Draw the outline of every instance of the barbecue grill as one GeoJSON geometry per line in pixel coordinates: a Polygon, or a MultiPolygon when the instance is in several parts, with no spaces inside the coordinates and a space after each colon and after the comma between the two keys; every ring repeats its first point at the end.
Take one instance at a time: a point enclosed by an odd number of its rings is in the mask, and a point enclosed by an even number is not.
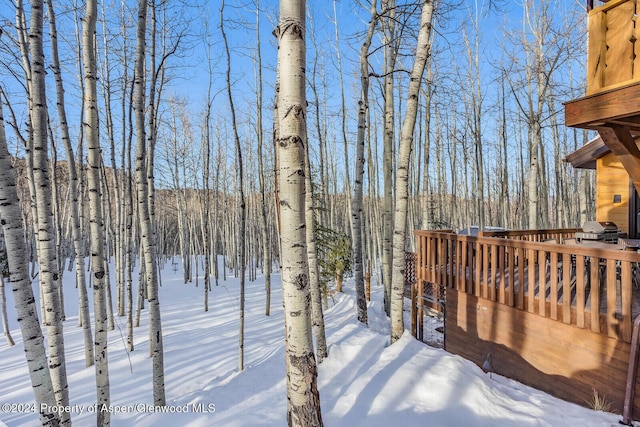
{"type": "Polygon", "coordinates": [[[593,240],[616,243],[618,238],[623,238],[625,234],[620,231],[615,223],[608,221],[604,222],[592,221],[586,221],[582,227],[582,232],[576,232],[575,235],[576,239],[581,240],[593,240]]]}

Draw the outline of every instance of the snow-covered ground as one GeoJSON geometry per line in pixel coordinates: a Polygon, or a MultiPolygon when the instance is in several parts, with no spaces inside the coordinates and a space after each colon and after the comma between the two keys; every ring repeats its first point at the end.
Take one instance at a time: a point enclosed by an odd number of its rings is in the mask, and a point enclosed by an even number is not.
{"type": "MultiPolygon", "coordinates": [[[[238,373],[238,279],[230,278],[212,290],[208,313],[203,310],[203,283],[183,285],[181,272],[176,272],[168,265],[162,272],[161,299],[167,408],[171,413],[152,412],[151,361],[148,357],[147,311],[143,311],[141,326],[135,330],[135,351],[128,353],[125,348],[125,318],[116,318],[116,329],[109,332],[109,364],[112,412],[111,421],[113,426],[286,426],[286,403],[282,298],[279,274],[273,276],[271,317],[264,316],[265,295],[263,278],[247,283],[245,349],[245,370],[238,373]]],[[[373,284],[368,328],[357,322],[351,282],[346,281],[344,294],[334,295],[325,317],[330,356],[319,367],[319,385],[325,426],[570,426],[615,426],[621,416],[590,410],[561,400],[503,377],[486,374],[471,362],[416,341],[408,332],[394,345],[388,346],[388,321],[383,311],[381,288],[373,284]]],[[[93,367],[85,368],[82,336],[77,317],[77,294],[71,272],[64,272],[66,318],[64,329],[72,418],[76,426],[94,426],[95,379],[93,367]]],[[[0,426],[38,426],[38,415],[28,412],[8,412],[34,403],[11,293],[7,288],[11,332],[17,344],[9,348],[2,336],[0,341],[0,426]]]]}

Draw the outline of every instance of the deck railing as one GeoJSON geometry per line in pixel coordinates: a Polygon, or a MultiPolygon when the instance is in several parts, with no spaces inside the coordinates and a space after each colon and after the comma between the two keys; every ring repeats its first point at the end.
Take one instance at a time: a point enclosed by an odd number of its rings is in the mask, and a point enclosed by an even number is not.
{"type": "Polygon", "coordinates": [[[638,55],[640,48],[640,35],[636,29],[636,22],[638,18],[635,9],[636,0],[610,0],[589,10],[588,30],[587,95],[640,81],[640,55],[638,55]]]}
{"type": "MultiPolygon", "coordinates": [[[[476,237],[436,231],[416,231],[417,243],[416,265],[417,297],[422,295],[425,283],[462,292],[561,322],[624,341],[630,342],[632,330],[632,305],[634,281],[639,273],[640,255],[635,251],[594,248],[588,246],[481,236],[476,237]]],[[[421,335],[419,320],[415,334],[421,335]]],[[[536,232],[528,232],[520,236],[533,236],[536,232]]],[[[423,313],[418,308],[417,315],[420,320],[423,313]]]]}
{"type": "Polygon", "coordinates": [[[516,240],[520,240],[540,242],[547,242],[553,240],[557,243],[561,243],[565,239],[570,238],[574,238],[576,232],[581,231],[579,228],[572,228],[568,229],[554,229],[532,230],[516,230],[494,231],[483,231],[478,234],[483,237],[498,237],[516,240]]]}

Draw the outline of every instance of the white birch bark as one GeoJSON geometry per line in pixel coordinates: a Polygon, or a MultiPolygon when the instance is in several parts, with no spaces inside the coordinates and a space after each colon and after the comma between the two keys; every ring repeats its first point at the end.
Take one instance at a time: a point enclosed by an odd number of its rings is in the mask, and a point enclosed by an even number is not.
{"type": "Polygon", "coordinates": [[[147,154],[145,120],[145,74],[144,65],[147,11],[147,0],[139,0],[138,21],[136,36],[136,53],[134,83],[134,109],[136,133],[136,153],[135,157],[138,210],[142,249],[144,254],[144,269],[149,306],[149,338],[152,361],[153,393],[154,406],[166,406],[164,379],[163,346],[160,308],[159,304],[155,246],[148,196],[149,192],[147,172],[147,154]]]}
{"type": "Polygon", "coordinates": [[[281,222],[281,243],[282,281],[286,331],[286,350],[288,411],[287,420],[290,426],[323,426],[320,405],[320,399],[317,387],[317,369],[313,349],[311,330],[309,282],[305,240],[304,161],[304,152],[306,141],[306,120],[305,73],[306,68],[305,23],[306,2],[302,0],[280,0],[280,21],[275,33],[279,40],[278,67],[280,84],[277,96],[279,131],[277,145],[279,168],[278,173],[279,199],[281,222]]]}
{"type": "Polygon", "coordinates": [[[320,285],[320,275],[318,261],[316,238],[315,218],[313,198],[313,186],[311,178],[311,171],[309,149],[308,143],[305,148],[305,187],[306,185],[305,200],[306,239],[307,247],[307,254],[309,273],[309,281],[311,300],[311,316],[312,324],[316,345],[316,352],[317,362],[321,363],[328,355],[320,285]]]}
{"type": "Polygon", "coordinates": [[[265,315],[270,316],[271,294],[271,256],[269,246],[269,241],[267,215],[267,206],[265,184],[264,161],[262,152],[263,146],[263,93],[262,70],[260,27],[260,1],[257,0],[256,5],[256,63],[257,76],[256,80],[257,94],[257,136],[258,144],[257,148],[258,174],[260,194],[261,216],[261,237],[265,286],[265,315]]]}
{"type": "Polygon", "coordinates": [[[394,83],[393,69],[395,68],[396,55],[395,38],[395,0],[386,0],[383,4],[383,9],[386,16],[384,20],[386,26],[385,37],[385,46],[384,109],[383,150],[383,166],[384,192],[383,215],[382,276],[384,288],[384,302],[385,312],[390,315],[392,273],[393,237],[393,183],[392,158],[394,151],[393,147],[395,138],[394,83]]]}
{"type": "Polygon", "coordinates": [[[211,272],[211,251],[212,247],[210,244],[211,225],[210,210],[210,170],[211,148],[211,131],[210,126],[212,107],[212,99],[213,69],[211,57],[211,44],[207,43],[207,61],[209,77],[207,92],[207,99],[204,129],[205,134],[204,137],[204,173],[203,180],[204,194],[203,198],[204,210],[202,222],[203,236],[203,243],[204,265],[203,271],[204,275],[204,312],[208,311],[209,307],[209,299],[211,272]]]}
{"type": "Polygon", "coordinates": [[[231,59],[227,39],[224,28],[223,12],[225,3],[223,0],[220,9],[220,27],[224,42],[227,61],[226,74],[226,81],[228,97],[232,121],[232,126],[235,144],[238,183],[239,213],[240,217],[239,221],[238,240],[238,261],[236,264],[236,270],[239,266],[240,283],[239,344],[238,350],[239,354],[238,365],[238,371],[244,370],[244,353],[245,289],[246,251],[245,247],[246,233],[246,206],[244,193],[243,166],[243,161],[241,145],[239,136],[233,97],[231,87],[231,59]]]}
{"type": "Polygon", "coordinates": [[[393,264],[391,304],[391,343],[397,341],[402,335],[404,331],[403,316],[403,299],[405,268],[405,240],[408,205],[408,185],[409,169],[417,112],[420,87],[427,60],[430,53],[431,37],[431,25],[433,13],[433,0],[425,0],[422,5],[421,20],[415,60],[411,73],[409,86],[407,94],[406,113],[402,126],[395,188],[396,198],[396,203],[394,219],[393,264]]]}
{"type": "Polygon", "coordinates": [[[12,337],[10,331],[8,321],[6,304],[5,285],[5,278],[3,273],[0,276],[1,281],[0,284],[0,305],[2,325],[3,332],[8,345],[8,346],[12,346],[16,344],[12,337]]]}
{"type": "MultiPolygon", "coordinates": [[[[96,80],[96,55],[94,47],[97,15],[97,0],[87,0],[85,14],[82,22],[82,42],[84,91],[83,95],[84,115],[83,129],[87,144],[88,153],[87,164],[88,168],[87,177],[89,200],[89,216],[91,240],[91,270],[93,286],[95,327],[95,360],[96,394],[98,407],[109,406],[110,400],[107,348],[107,322],[106,289],[109,285],[105,268],[105,257],[104,248],[105,240],[102,207],[101,176],[101,149],[100,145],[96,80]]],[[[101,426],[108,426],[110,422],[110,413],[106,411],[96,411],[96,425],[101,426]]]]}
{"type": "MultiPolygon", "coordinates": [[[[33,171],[36,193],[39,257],[39,283],[43,293],[44,309],[47,314],[45,324],[47,330],[49,351],[49,364],[54,392],[57,403],[68,408],[69,402],[63,334],[59,293],[59,276],[56,259],[51,200],[51,186],[48,169],[47,109],[45,79],[45,69],[43,45],[43,8],[44,4],[42,0],[31,0],[31,17],[29,51],[31,59],[31,98],[29,103],[33,143],[33,171]]],[[[64,410],[61,414],[61,425],[70,425],[70,413],[64,410]]]]}
{"type": "MultiPolygon", "coordinates": [[[[125,293],[127,302],[126,305],[126,312],[127,348],[129,352],[134,351],[133,324],[134,324],[133,313],[134,300],[133,297],[133,280],[134,252],[133,238],[134,230],[133,211],[134,209],[132,181],[133,181],[131,151],[132,133],[126,134],[126,130],[123,126],[122,133],[122,141],[127,143],[122,152],[123,182],[124,195],[123,212],[124,219],[121,231],[123,236],[124,268],[125,293]]],[[[122,83],[122,93],[126,93],[129,83],[127,61],[125,54],[124,65],[125,72],[122,83]]],[[[121,116],[126,117],[126,111],[127,103],[124,95],[120,104],[121,112],[121,116]]],[[[126,34],[125,15],[123,10],[121,14],[123,33],[126,34]]],[[[129,123],[131,124],[131,114],[129,114],[129,123]]],[[[133,106],[129,103],[129,112],[133,106]]],[[[129,125],[129,130],[133,127],[129,125]]]]}
{"type": "Polygon", "coordinates": [[[363,188],[365,156],[364,151],[367,120],[369,81],[369,71],[368,52],[375,29],[377,18],[376,0],[372,0],[370,8],[370,22],[365,40],[360,50],[360,68],[361,92],[358,104],[358,122],[356,146],[356,168],[352,209],[354,270],[356,295],[357,299],[357,319],[364,324],[368,324],[367,304],[364,286],[363,261],[362,247],[363,241],[363,188]]]}
{"type": "Polygon", "coordinates": [[[52,66],[56,86],[57,106],[63,142],[67,156],[69,179],[69,192],[71,220],[71,228],[75,253],[76,284],[79,295],[79,308],[85,348],[85,367],[91,366],[94,362],[93,339],[90,318],[89,306],[85,275],[85,255],[84,240],[82,236],[78,209],[78,177],[73,149],[71,143],[65,107],[64,89],[59,61],[56,23],[52,0],[47,0],[47,6],[51,36],[52,66]]]}
{"type": "MultiPolygon", "coordinates": [[[[113,186],[115,219],[114,234],[114,253],[116,285],[116,301],[118,316],[124,317],[126,305],[124,271],[125,264],[124,255],[124,218],[123,200],[125,196],[120,184],[124,185],[124,158],[120,170],[118,168],[116,162],[116,138],[112,108],[112,94],[113,90],[111,73],[109,39],[108,31],[103,31],[103,76],[100,80],[102,84],[102,92],[104,96],[104,114],[110,147],[111,167],[113,171],[112,178],[113,186]]],[[[105,12],[106,7],[104,4],[101,10],[101,24],[104,28],[108,27],[105,12]]],[[[126,132],[123,125],[121,141],[124,145],[126,132]]],[[[126,58],[123,58],[123,69],[127,68],[126,58]]],[[[123,76],[124,84],[126,88],[127,77],[123,76]]],[[[123,45],[127,43],[124,38],[123,45]]],[[[122,152],[124,156],[124,146],[122,152]]],[[[126,117],[123,113],[122,118],[126,117]]]]}
{"type": "MultiPolygon", "coordinates": [[[[44,340],[39,323],[33,290],[31,286],[28,268],[29,263],[27,255],[22,227],[22,219],[16,184],[15,174],[11,164],[11,158],[8,151],[2,109],[2,103],[0,103],[0,223],[5,239],[9,277],[8,281],[11,285],[29,372],[32,387],[37,408],[52,408],[57,404],[52,383],[45,350],[44,340]]],[[[57,413],[45,410],[38,413],[41,426],[59,426],[60,420],[57,413]]]]}

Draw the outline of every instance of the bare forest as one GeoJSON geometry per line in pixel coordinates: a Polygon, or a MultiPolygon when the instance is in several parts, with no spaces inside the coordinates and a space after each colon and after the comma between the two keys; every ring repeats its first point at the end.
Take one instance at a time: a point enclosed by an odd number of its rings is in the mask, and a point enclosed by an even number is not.
{"type": "MultiPolygon", "coordinates": [[[[192,303],[208,312],[211,290],[230,275],[239,278],[238,335],[238,371],[244,370],[245,287],[264,275],[264,316],[283,301],[271,299],[271,277],[281,276],[284,307],[289,425],[323,425],[316,376],[327,351],[323,313],[349,277],[358,299],[353,316],[367,325],[367,294],[371,281],[384,286],[384,305],[391,327],[391,345],[403,335],[404,252],[414,250],[413,230],[496,226],[511,229],[575,228],[594,216],[595,180],[590,171],[573,169],[563,158],[589,141],[590,134],[563,126],[563,102],[585,93],[586,17],[584,1],[415,0],[387,0],[306,2],[302,0],[202,1],[0,0],[0,262],[4,279],[1,294],[13,292],[23,336],[36,337],[24,343],[38,408],[70,405],[65,366],[65,328],[83,329],[86,367],[95,366],[97,404],[110,405],[108,337],[115,332],[114,318],[122,318],[128,351],[147,352],[153,372],[152,399],[155,406],[166,406],[161,308],[162,269],[179,268],[183,283],[199,285],[201,299],[192,303]],[[79,296],[77,325],[65,324],[63,277],[73,275],[79,296]],[[142,310],[149,313],[149,348],[133,348],[142,310]]],[[[71,413],[40,410],[41,425],[71,425],[71,413]]],[[[96,425],[110,425],[109,412],[97,414],[96,425]]],[[[6,340],[12,338],[3,318],[6,340]]]]}

